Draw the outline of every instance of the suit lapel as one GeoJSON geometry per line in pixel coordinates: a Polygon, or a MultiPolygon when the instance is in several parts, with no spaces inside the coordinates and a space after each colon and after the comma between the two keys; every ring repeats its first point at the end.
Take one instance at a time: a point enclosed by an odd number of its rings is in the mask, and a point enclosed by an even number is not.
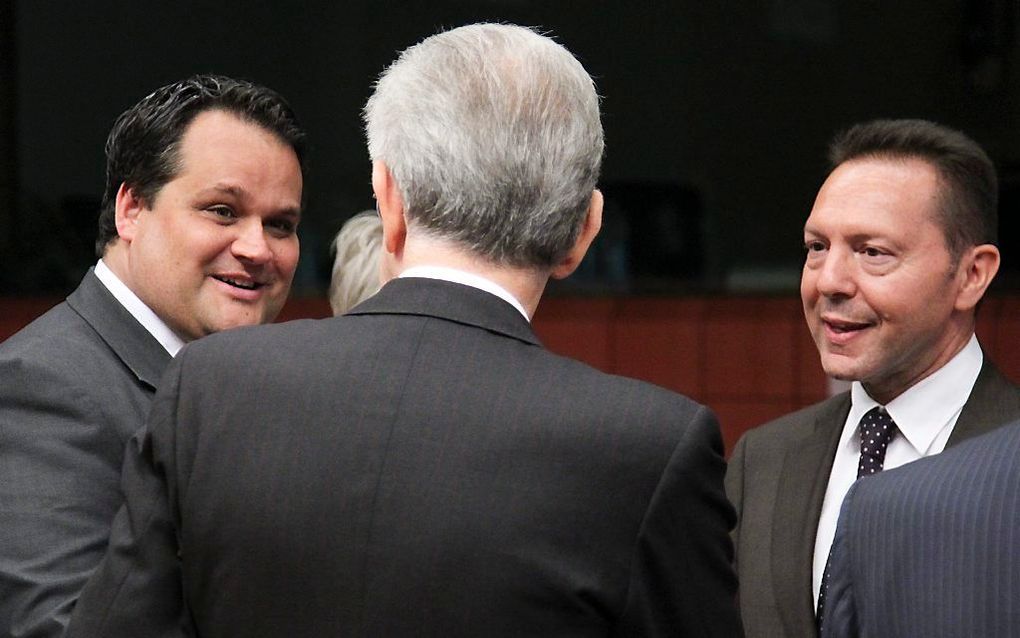
{"type": "Polygon", "coordinates": [[[850,408],[849,394],[845,393],[828,401],[816,415],[813,431],[797,446],[786,453],[779,481],[778,494],[773,522],[771,555],[773,584],[777,605],[788,635],[795,636],[814,635],[815,631],[811,581],[815,535],[837,444],[850,408]],[[789,574],[796,574],[797,578],[790,578],[789,574]]]}
{"type": "Polygon", "coordinates": [[[166,350],[115,298],[90,269],[86,274],[78,288],[67,298],[68,305],[83,318],[140,381],[155,390],[171,358],[166,350]]]}
{"type": "Polygon", "coordinates": [[[392,279],[377,294],[351,310],[348,314],[355,315],[378,314],[404,314],[432,317],[477,327],[537,346],[541,345],[530,324],[519,311],[502,299],[492,294],[469,286],[442,280],[414,277],[392,279]]]}
{"type": "Polygon", "coordinates": [[[1020,389],[1003,376],[989,360],[986,355],[979,375],[947,443],[947,448],[962,441],[995,429],[1020,417],[1020,389]]]}

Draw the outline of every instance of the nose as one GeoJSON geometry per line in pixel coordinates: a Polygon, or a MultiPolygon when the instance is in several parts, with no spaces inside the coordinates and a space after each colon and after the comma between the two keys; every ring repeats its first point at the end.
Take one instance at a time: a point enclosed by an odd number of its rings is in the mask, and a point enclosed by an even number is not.
{"type": "Polygon", "coordinates": [[[816,286],[819,293],[827,298],[836,298],[851,297],[855,294],[856,286],[854,275],[854,263],[853,256],[846,251],[841,251],[830,249],[823,261],[816,269],[816,286]]]}
{"type": "Polygon", "coordinates": [[[260,219],[253,217],[234,227],[238,229],[238,234],[231,245],[231,249],[234,256],[242,261],[255,264],[263,264],[269,262],[272,257],[272,251],[267,241],[263,227],[260,219]]]}

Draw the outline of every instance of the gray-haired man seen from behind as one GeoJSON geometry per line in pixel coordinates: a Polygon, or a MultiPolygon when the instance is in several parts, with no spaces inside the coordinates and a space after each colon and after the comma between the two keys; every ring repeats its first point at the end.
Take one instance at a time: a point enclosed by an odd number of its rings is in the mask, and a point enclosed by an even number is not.
{"type": "Polygon", "coordinates": [[[98,262],[68,299],[0,345],[0,637],[61,636],[81,588],[105,552],[112,519],[122,501],[119,484],[125,444],[142,424],[163,371],[184,343],[223,329],[272,321],[285,302],[298,258],[296,227],[300,217],[304,134],[288,104],[275,91],[223,76],[200,75],[160,88],[120,115],[107,139],[107,182],[99,219],[98,262]]]}
{"type": "Polygon", "coordinates": [[[191,345],[175,360],[156,399],[147,430],[125,464],[126,507],[117,517],[110,554],[87,588],[70,626],[70,636],[166,636],[183,621],[201,636],[739,636],[728,532],[734,520],[722,488],[724,464],[717,422],[709,409],[662,389],[600,372],[543,350],[528,323],[549,277],[565,277],[576,267],[600,227],[601,197],[595,187],[604,146],[597,99],[591,77],[564,47],[527,29],[508,25],[472,25],[436,35],[405,51],[383,76],[366,108],[373,185],[383,223],[384,270],[397,277],[345,316],[217,335],[191,345]]]}

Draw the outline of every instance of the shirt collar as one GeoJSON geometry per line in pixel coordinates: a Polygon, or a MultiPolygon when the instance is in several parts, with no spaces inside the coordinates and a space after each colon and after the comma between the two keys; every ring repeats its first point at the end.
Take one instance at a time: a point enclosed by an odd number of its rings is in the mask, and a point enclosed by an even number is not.
{"type": "Polygon", "coordinates": [[[184,341],[177,335],[108,268],[101,258],[94,267],[94,273],[100,281],[132,316],[173,356],[183,347],[184,341]]]}
{"type": "MultiPolygon", "coordinates": [[[[912,445],[919,455],[924,456],[944,426],[957,416],[966,402],[983,365],[983,354],[977,340],[976,335],[972,335],[966,346],[942,367],[901,394],[885,406],[903,437],[912,445]]],[[[865,390],[859,381],[853,381],[851,388],[851,408],[847,423],[858,423],[866,412],[879,405],[865,390]]]]}
{"type": "Polygon", "coordinates": [[[403,271],[399,274],[398,278],[415,277],[443,280],[468,286],[485,291],[502,299],[514,307],[530,322],[530,318],[521,303],[506,289],[494,282],[476,274],[448,267],[434,266],[414,266],[403,271]]]}

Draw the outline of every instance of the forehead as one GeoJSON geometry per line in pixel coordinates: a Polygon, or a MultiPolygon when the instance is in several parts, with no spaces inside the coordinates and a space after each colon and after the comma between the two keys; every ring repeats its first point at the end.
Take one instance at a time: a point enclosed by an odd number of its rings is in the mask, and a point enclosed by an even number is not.
{"type": "Polygon", "coordinates": [[[186,182],[193,186],[219,183],[274,193],[288,193],[300,200],[302,185],[301,169],[294,149],[272,132],[259,125],[222,110],[208,110],[197,115],[186,129],[181,139],[179,155],[180,167],[173,181],[186,182]]]}
{"type": "Polygon", "coordinates": [[[197,155],[207,150],[212,152],[243,147],[248,147],[254,150],[287,150],[296,155],[291,147],[274,133],[257,123],[226,110],[214,108],[200,112],[186,126],[179,142],[182,155],[197,155]]]}
{"type": "Polygon", "coordinates": [[[940,180],[935,168],[923,160],[910,158],[865,158],[848,161],[837,167],[828,177],[819,192],[805,227],[808,232],[819,227],[857,227],[889,232],[908,233],[923,226],[937,226],[940,188],[940,180]]]}

